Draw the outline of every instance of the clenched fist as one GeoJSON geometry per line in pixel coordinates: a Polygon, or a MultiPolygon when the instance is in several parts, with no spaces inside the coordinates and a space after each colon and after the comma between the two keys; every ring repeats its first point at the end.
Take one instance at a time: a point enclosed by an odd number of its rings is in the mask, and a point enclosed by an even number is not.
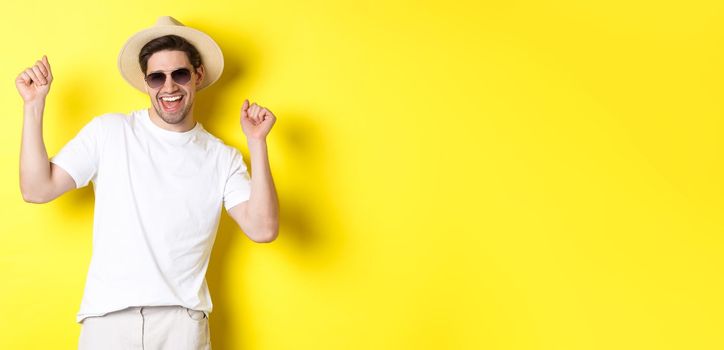
{"type": "Polygon", "coordinates": [[[36,61],[35,65],[22,71],[16,79],[16,87],[18,90],[25,103],[31,103],[44,101],[49,91],[53,78],[52,72],[46,56],[44,55],[41,60],[36,61]]]}
{"type": "Polygon", "coordinates": [[[255,103],[250,105],[247,98],[242,105],[240,122],[244,133],[248,139],[265,139],[265,138],[276,121],[276,118],[272,112],[265,108],[255,103]]]}

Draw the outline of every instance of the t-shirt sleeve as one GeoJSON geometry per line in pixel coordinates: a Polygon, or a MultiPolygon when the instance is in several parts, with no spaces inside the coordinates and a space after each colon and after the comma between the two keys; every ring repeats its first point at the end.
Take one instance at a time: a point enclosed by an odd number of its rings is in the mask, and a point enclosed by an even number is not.
{"type": "Polygon", "coordinates": [[[247,171],[247,167],[240,152],[235,148],[233,148],[229,174],[226,179],[226,183],[224,189],[224,195],[223,197],[224,205],[227,211],[238,204],[247,200],[250,198],[251,190],[251,182],[250,177],[247,171]]]}
{"type": "Polygon", "coordinates": [[[97,173],[99,158],[99,148],[100,130],[99,119],[96,117],[89,122],[78,132],[76,136],[63,146],[61,149],[50,161],[64,169],[72,177],[76,184],[76,188],[86,187],[90,180],[94,179],[97,173]]]}

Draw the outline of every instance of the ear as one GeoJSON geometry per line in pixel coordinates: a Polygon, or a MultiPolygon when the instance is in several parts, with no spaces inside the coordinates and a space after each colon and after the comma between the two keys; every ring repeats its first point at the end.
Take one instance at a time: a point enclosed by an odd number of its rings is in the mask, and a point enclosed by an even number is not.
{"type": "Polygon", "coordinates": [[[205,76],[205,69],[203,64],[196,68],[197,79],[196,80],[196,86],[197,88],[201,85],[204,80],[205,76]]]}
{"type": "MultiPolygon", "coordinates": [[[[143,84],[142,84],[147,95],[148,93],[149,95],[149,88],[144,78],[143,80],[143,84]]],[[[143,74],[145,78],[146,73],[143,73],[143,74]]]]}

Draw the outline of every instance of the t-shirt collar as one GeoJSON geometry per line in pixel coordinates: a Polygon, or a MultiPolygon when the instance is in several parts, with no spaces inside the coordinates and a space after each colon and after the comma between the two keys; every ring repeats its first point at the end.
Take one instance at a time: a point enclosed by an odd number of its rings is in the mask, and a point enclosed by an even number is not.
{"type": "Polygon", "coordinates": [[[143,122],[152,132],[165,140],[178,144],[183,144],[194,138],[203,127],[200,122],[197,121],[194,127],[188,131],[182,132],[173,131],[164,129],[157,125],[152,121],[147,108],[139,111],[143,122]]]}

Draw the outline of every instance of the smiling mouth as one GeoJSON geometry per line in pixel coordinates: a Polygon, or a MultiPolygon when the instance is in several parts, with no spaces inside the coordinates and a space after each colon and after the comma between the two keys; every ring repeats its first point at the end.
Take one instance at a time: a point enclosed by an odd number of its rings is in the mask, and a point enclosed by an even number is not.
{"type": "Polygon", "coordinates": [[[184,96],[182,95],[175,95],[173,96],[164,96],[159,98],[159,101],[163,109],[167,112],[174,112],[179,110],[181,106],[184,96]]]}

